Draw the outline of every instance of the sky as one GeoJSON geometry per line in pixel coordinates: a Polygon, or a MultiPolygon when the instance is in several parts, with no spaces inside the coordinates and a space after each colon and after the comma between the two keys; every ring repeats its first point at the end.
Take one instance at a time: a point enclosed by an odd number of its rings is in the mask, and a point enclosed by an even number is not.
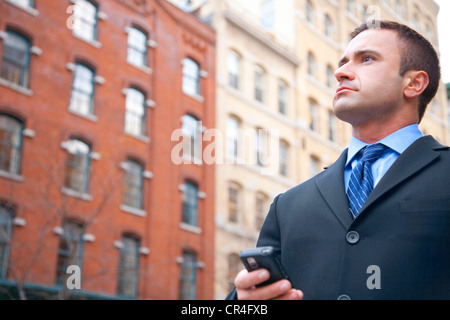
{"type": "Polygon", "coordinates": [[[450,0],[434,0],[440,5],[440,11],[438,17],[438,26],[439,40],[441,56],[442,78],[445,83],[450,83],[450,38],[449,34],[450,28],[450,0]]]}

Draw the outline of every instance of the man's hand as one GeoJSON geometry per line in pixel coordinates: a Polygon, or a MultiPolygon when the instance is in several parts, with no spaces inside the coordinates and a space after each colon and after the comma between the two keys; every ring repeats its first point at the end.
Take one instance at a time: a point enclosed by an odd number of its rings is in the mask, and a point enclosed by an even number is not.
{"type": "Polygon", "coordinates": [[[299,290],[293,289],[291,283],[287,280],[281,280],[266,286],[256,288],[255,286],[269,279],[270,275],[268,271],[264,269],[257,270],[250,272],[244,269],[237,276],[235,280],[235,284],[237,292],[237,296],[239,300],[267,300],[271,299],[280,300],[303,300],[303,293],[299,290]]]}

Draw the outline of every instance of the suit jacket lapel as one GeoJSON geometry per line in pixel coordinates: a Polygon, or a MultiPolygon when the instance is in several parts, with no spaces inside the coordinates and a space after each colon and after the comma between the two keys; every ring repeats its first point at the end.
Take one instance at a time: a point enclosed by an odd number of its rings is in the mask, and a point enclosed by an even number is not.
{"type": "Polygon", "coordinates": [[[345,191],[344,176],[344,169],[347,157],[347,150],[345,150],[337,161],[315,179],[317,187],[333,213],[339,221],[346,231],[353,222],[349,208],[348,198],[345,191]]]}
{"type": "Polygon", "coordinates": [[[444,149],[448,148],[440,144],[430,136],[427,136],[419,139],[410,146],[397,160],[388,171],[371,193],[362,208],[358,218],[362,216],[366,208],[367,208],[376,201],[383,195],[393,188],[413,175],[439,157],[440,153],[434,150],[444,149]]]}

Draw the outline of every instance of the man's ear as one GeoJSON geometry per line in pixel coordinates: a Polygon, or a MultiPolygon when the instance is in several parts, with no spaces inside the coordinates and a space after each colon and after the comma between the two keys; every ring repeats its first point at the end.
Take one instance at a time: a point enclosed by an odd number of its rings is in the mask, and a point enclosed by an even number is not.
{"type": "Polygon", "coordinates": [[[424,71],[413,71],[411,70],[406,73],[404,77],[405,81],[404,94],[406,98],[415,98],[420,96],[427,88],[429,83],[429,79],[428,74],[424,71]]]}

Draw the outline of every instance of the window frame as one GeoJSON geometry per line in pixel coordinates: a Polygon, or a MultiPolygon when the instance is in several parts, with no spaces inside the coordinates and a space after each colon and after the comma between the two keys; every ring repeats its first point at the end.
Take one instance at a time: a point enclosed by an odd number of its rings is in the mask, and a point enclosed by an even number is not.
{"type": "Polygon", "coordinates": [[[77,265],[81,270],[82,266],[84,243],[83,237],[84,233],[84,228],[83,224],[77,221],[68,219],[63,222],[63,232],[60,236],[57,254],[57,259],[55,281],[55,285],[60,286],[65,285],[67,276],[67,267],[71,265],[77,265]],[[76,247],[71,247],[74,243],[76,247]]]}
{"type": "Polygon", "coordinates": [[[319,124],[320,126],[319,117],[319,104],[314,99],[310,98],[309,101],[309,107],[310,119],[309,128],[310,130],[318,133],[319,131],[319,124]]]}
{"type": "Polygon", "coordinates": [[[21,88],[30,89],[30,68],[31,54],[32,42],[28,37],[21,33],[7,28],[6,33],[6,37],[3,41],[3,46],[2,61],[0,77],[5,80],[21,88]],[[19,72],[19,76],[16,80],[17,74],[14,78],[7,74],[11,71],[6,68],[12,68],[13,73],[19,72]],[[15,38],[16,42],[14,41],[15,47],[9,45],[8,41],[15,38]],[[22,62],[16,57],[21,55],[23,55],[22,62]],[[17,46],[24,46],[25,50],[18,49],[17,46]],[[7,54],[8,50],[12,51],[11,55],[7,54]],[[16,41],[22,41],[19,43],[16,41]]]}
{"type": "Polygon", "coordinates": [[[5,227],[6,235],[4,241],[1,239],[3,232],[0,233],[0,279],[4,279],[7,277],[7,273],[8,269],[11,245],[10,246],[13,230],[13,225],[16,209],[2,202],[0,202],[0,232],[2,227],[5,227]],[[4,224],[2,221],[2,215],[4,218],[4,224]]]}
{"type": "Polygon", "coordinates": [[[199,185],[195,182],[187,179],[184,183],[184,189],[182,195],[182,223],[184,223],[191,226],[198,227],[199,223],[199,200],[198,202],[199,185]]]}
{"type": "Polygon", "coordinates": [[[122,245],[120,249],[118,266],[117,295],[121,297],[125,297],[134,299],[138,297],[139,285],[140,251],[141,242],[140,238],[130,234],[123,234],[121,241],[122,245]],[[131,257],[133,259],[129,265],[126,264],[131,257]],[[134,257],[130,256],[134,254],[134,257]]]}
{"type": "Polygon", "coordinates": [[[81,115],[88,116],[94,116],[94,106],[95,90],[96,80],[95,82],[96,73],[95,69],[84,63],[80,61],[77,61],[74,68],[72,80],[71,95],[69,107],[69,110],[81,115]],[[82,73],[88,74],[84,72],[89,72],[89,76],[92,79],[83,79],[77,77],[82,77],[82,73]],[[88,103],[85,105],[77,102],[80,101],[80,97],[82,97],[81,101],[86,100],[88,103]],[[90,90],[84,90],[87,83],[90,85],[90,90]]]}
{"type": "Polygon", "coordinates": [[[191,162],[196,163],[201,163],[201,151],[200,149],[201,145],[201,141],[202,129],[201,122],[194,116],[190,114],[185,114],[182,118],[183,147],[183,158],[191,162]]]}
{"type": "Polygon", "coordinates": [[[147,96],[145,92],[135,87],[129,87],[126,92],[125,113],[125,118],[124,131],[129,134],[136,136],[144,137],[147,136],[147,100],[147,96]],[[142,113],[140,115],[137,109],[138,105],[141,109],[142,113]],[[137,94],[139,94],[142,101],[137,101],[137,94]],[[134,118],[134,122],[130,120],[134,118]],[[139,128],[132,129],[136,127],[139,128]]]}
{"type": "Polygon", "coordinates": [[[258,102],[262,104],[266,103],[265,102],[266,77],[266,71],[261,66],[257,65],[256,67],[255,65],[254,76],[254,99],[258,102]]]}
{"type": "Polygon", "coordinates": [[[237,183],[233,182],[229,182],[228,187],[228,222],[235,223],[239,223],[241,214],[242,200],[242,187],[237,183]]]}
{"type": "Polygon", "coordinates": [[[233,158],[231,159],[236,159],[238,158],[240,154],[239,147],[239,141],[241,121],[236,117],[234,116],[230,116],[227,120],[226,134],[227,140],[226,151],[227,149],[227,156],[233,158]]]}
{"type": "Polygon", "coordinates": [[[35,0],[24,0],[27,2],[26,4],[22,3],[24,1],[18,0],[6,0],[22,8],[34,9],[35,4],[35,0]]]}
{"type": "Polygon", "coordinates": [[[5,119],[6,123],[6,130],[1,132],[1,126],[0,128],[0,171],[8,172],[10,174],[16,175],[20,175],[21,171],[21,167],[23,147],[23,131],[25,126],[24,122],[15,117],[5,113],[0,113],[0,126],[3,119],[5,119]],[[8,132],[12,135],[18,134],[16,138],[13,136],[11,140],[11,146],[8,146],[3,145],[3,141],[7,141],[1,138],[3,134],[7,135],[8,131],[8,125],[11,125],[11,122],[13,126],[17,126],[15,130],[11,130],[8,132]],[[3,167],[4,155],[3,157],[3,150],[7,150],[10,147],[11,149],[10,154],[5,156],[6,159],[9,163],[9,169],[5,170],[3,167]],[[14,144],[14,140],[16,140],[17,144],[14,144]]]}
{"type": "Polygon", "coordinates": [[[279,149],[280,147],[279,153],[280,157],[279,158],[279,174],[284,177],[288,177],[289,175],[289,151],[290,147],[288,142],[284,140],[281,139],[279,143],[279,149]]]}
{"type": "Polygon", "coordinates": [[[126,159],[126,167],[124,176],[123,181],[122,204],[136,209],[143,210],[144,208],[144,166],[140,162],[130,158],[126,159]]]}
{"type": "Polygon", "coordinates": [[[73,137],[68,140],[66,144],[67,148],[67,152],[65,168],[64,187],[70,190],[80,193],[85,194],[89,194],[89,187],[91,159],[92,150],[90,145],[84,141],[75,137],[73,137]],[[70,165],[70,161],[80,161],[80,159],[71,160],[69,155],[73,155],[75,157],[82,157],[81,161],[85,163],[80,167],[70,165]],[[78,179],[81,181],[82,185],[80,189],[74,187],[77,182],[74,179],[72,172],[74,172],[77,177],[81,175],[82,179],[78,179]],[[88,148],[88,153],[78,152],[81,146],[88,148]],[[75,154],[70,151],[71,146],[74,143],[79,144],[72,147],[77,149],[75,154]],[[73,168],[72,170],[68,170],[69,167],[73,168]]]}
{"type": "Polygon", "coordinates": [[[201,74],[200,76],[201,71],[200,64],[195,60],[187,56],[183,61],[182,76],[182,91],[186,94],[192,96],[201,96],[201,74]]]}
{"type": "Polygon", "coordinates": [[[236,51],[232,50],[228,51],[227,61],[228,81],[228,85],[233,88],[237,90],[240,90],[241,82],[240,84],[241,72],[241,57],[236,51]]]}
{"type": "Polygon", "coordinates": [[[133,65],[140,67],[149,67],[149,62],[148,55],[149,51],[148,46],[149,37],[147,32],[136,26],[131,26],[128,31],[127,44],[127,62],[133,65]],[[140,37],[142,34],[144,39],[142,48],[139,48],[132,43],[133,35],[135,31],[140,37]],[[130,54],[130,51],[139,54],[141,62],[137,62],[135,61],[130,54]]]}
{"type": "Polygon", "coordinates": [[[94,42],[98,41],[98,35],[99,13],[99,8],[97,4],[92,1],[88,0],[78,0],[75,2],[74,17],[74,21],[73,34],[77,37],[86,41],[90,42],[94,42]],[[89,19],[85,16],[86,12],[78,13],[77,8],[83,5],[82,3],[91,5],[95,9],[94,16],[89,19]],[[77,29],[77,22],[81,22],[83,26],[88,26],[93,31],[87,36],[84,28],[80,27],[80,30],[77,29]]]}
{"type": "Polygon", "coordinates": [[[288,84],[283,80],[279,80],[278,83],[278,109],[279,113],[283,115],[287,115],[288,114],[289,88],[288,84]]]}
{"type": "Polygon", "coordinates": [[[198,259],[198,255],[192,251],[184,250],[182,253],[182,260],[180,265],[179,278],[179,284],[180,282],[179,291],[179,300],[195,300],[197,296],[197,277],[198,259]]]}

